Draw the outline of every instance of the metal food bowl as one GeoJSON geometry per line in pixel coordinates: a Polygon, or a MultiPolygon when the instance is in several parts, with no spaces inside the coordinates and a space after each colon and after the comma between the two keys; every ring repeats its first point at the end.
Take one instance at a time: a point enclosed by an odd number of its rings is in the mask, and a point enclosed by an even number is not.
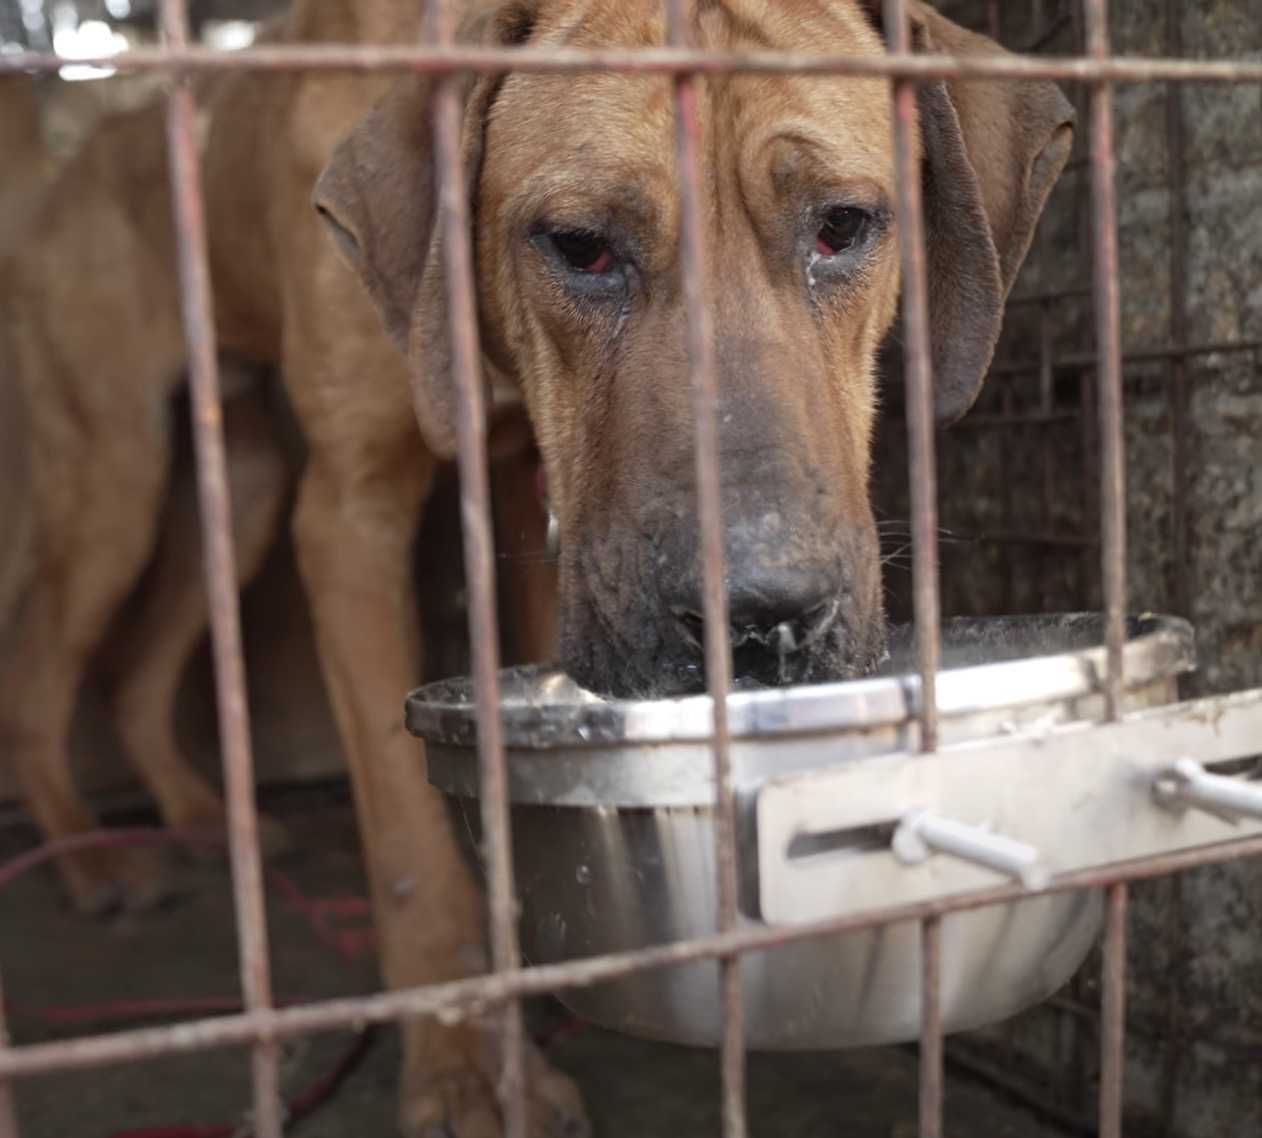
{"type": "MultiPolygon", "coordinates": [[[[551,668],[516,668],[501,672],[504,735],[508,751],[514,858],[522,908],[522,949],[531,963],[552,963],[714,934],[717,911],[710,698],[605,701],[551,668]]],[[[755,799],[769,780],[794,773],[870,763],[918,748],[918,694],[909,629],[896,629],[891,638],[891,662],[875,677],[840,683],[741,691],[730,697],[731,760],[740,806],[741,920],[747,927],[794,920],[777,891],[774,858],[760,857],[755,799]]],[[[920,1010],[919,934],[915,921],[795,943],[742,957],[747,1045],[757,1049],[825,1049],[912,1040],[918,1033],[920,1010]]],[[[941,746],[1021,734],[1104,717],[1102,623],[1096,614],[947,620],[942,629],[943,670],[938,679],[941,746]]],[[[945,1030],[960,1031],[1006,1018],[1054,993],[1081,964],[1100,930],[1101,906],[1098,891],[1036,897],[947,916],[941,928],[941,998],[945,1030]]],[[[717,1045],[722,1028],[717,963],[700,961],[562,993],[561,998],[577,1014],[618,1031],[686,1044],[717,1045]]],[[[420,687],[407,700],[407,727],[428,741],[429,779],[457,802],[471,836],[478,832],[476,730],[470,680],[457,679],[420,687]]],[[[1131,618],[1125,652],[1126,709],[1161,705],[1176,698],[1176,676],[1193,668],[1192,628],[1173,617],[1131,618]]],[[[856,892],[873,893],[870,865],[890,860],[888,834],[873,857],[872,840],[826,851],[828,859],[851,858],[856,892]]],[[[901,902],[896,892],[878,892],[885,905],[901,902]]]]}

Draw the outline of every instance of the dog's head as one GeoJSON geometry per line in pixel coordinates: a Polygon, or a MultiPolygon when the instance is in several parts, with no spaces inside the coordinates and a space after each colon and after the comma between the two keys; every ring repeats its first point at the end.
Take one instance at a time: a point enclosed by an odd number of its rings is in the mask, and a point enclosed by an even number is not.
{"type": "MultiPolygon", "coordinates": [[[[701,596],[691,400],[681,282],[672,92],[667,78],[608,74],[514,76],[468,80],[463,144],[473,212],[484,367],[519,384],[536,431],[561,531],[562,662],[577,679],[598,691],[643,695],[694,690],[701,685],[701,596]]],[[[868,497],[870,440],[877,400],[875,358],[897,314],[899,273],[889,85],[882,80],[734,75],[699,83],[703,228],[712,284],[724,532],[737,671],[767,681],[845,678],[873,664],[884,643],[878,544],[868,497]]],[[[919,96],[936,407],[943,423],[963,415],[975,397],[997,340],[1004,301],[1047,195],[1070,150],[1072,110],[1050,83],[925,83],[919,96]]],[[[435,228],[429,79],[403,82],[340,146],[317,186],[316,199],[412,363],[417,413],[431,446],[450,454],[455,432],[441,238],[435,228]]],[[[878,2],[706,0],[692,11],[698,46],[878,55],[884,50],[878,2]]],[[[665,37],[660,0],[520,0],[488,15],[476,33],[485,42],[592,47],[661,45],[665,37]]],[[[912,4],[917,49],[967,55],[1001,50],[919,4],[912,4]]]]}

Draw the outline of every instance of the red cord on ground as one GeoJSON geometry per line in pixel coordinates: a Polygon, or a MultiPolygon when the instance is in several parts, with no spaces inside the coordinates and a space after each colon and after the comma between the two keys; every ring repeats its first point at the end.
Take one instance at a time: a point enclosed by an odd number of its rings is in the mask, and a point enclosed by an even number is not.
{"type": "MultiPolygon", "coordinates": [[[[191,998],[126,1001],[34,1009],[6,1000],[6,1009],[17,1016],[47,1023],[116,1022],[168,1016],[230,1013],[242,1010],[239,998],[195,997],[191,998]]],[[[368,901],[362,897],[346,896],[325,899],[309,897],[289,876],[269,867],[266,876],[288,906],[304,917],[318,940],[348,964],[372,946],[371,931],[334,928],[329,918],[365,919],[371,915],[368,901]]],[[[39,846],[0,865],[0,891],[36,867],[73,850],[121,845],[223,845],[224,837],[221,833],[133,828],[79,834],[39,846]]],[[[297,1121],[327,1101],[365,1055],[375,1034],[371,1029],[360,1032],[328,1072],[287,1104],[287,1119],[297,1121]]],[[[108,1138],[230,1138],[243,1132],[239,1124],[186,1124],[114,1131],[108,1138]]]]}
{"type": "MultiPolygon", "coordinates": [[[[292,878],[271,867],[266,868],[267,881],[291,909],[303,916],[319,942],[348,964],[375,946],[371,929],[334,927],[334,919],[366,921],[372,916],[368,900],[351,894],[319,899],[307,895],[292,878]]],[[[229,1013],[242,1010],[239,999],[218,997],[193,997],[185,999],[154,999],[34,1009],[6,1000],[5,1008],[16,1016],[49,1023],[114,1022],[169,1016],[229,1013]]],[[[0,892],[29,871],[61,855],[83,849],[122,845],[225,845],[225,835],[212,831],[186,831],[151,828],[130,828],[83,833],[45,843],[0,865],[0,892]]],[[[359,1033],[330,1070],[287,1104],[287,1120],[294,1123],[326,1102],[367,1053],[376,1032],[371,1028],[359,1033]]],[[[239,1124],[190,1124],[132,1129],[112,1133],[108,1138],[233,1138],[249,1134],[239,1124]]],[[[544,1048],[583,1029],[582,1021],[570,1018],[556,1027],[539,1042],[544,1048]]]]}

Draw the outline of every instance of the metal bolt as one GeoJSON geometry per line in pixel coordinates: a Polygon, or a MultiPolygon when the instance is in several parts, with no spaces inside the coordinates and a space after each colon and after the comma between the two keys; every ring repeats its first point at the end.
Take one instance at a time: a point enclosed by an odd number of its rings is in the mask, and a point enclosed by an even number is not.
{"type": "Polygon", "coordinates": [[[905,865],[918,865],[934,853],[945,854],[983,867],[1013,878],[1032,890],[1046,888],[1051,876],[1038,849],[1022,842],[922,810],[916,810],[905,815],[895,830],[892,840],[892,852],[905,865]]]}

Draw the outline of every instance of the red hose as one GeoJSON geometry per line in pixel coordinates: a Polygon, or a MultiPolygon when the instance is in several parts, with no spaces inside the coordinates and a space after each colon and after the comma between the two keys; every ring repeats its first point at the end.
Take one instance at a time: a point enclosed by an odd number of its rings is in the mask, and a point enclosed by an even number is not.
{"type": "MultiPolygon", "coordinates": [[[[243,1006],[238,998],[193,997],[182,999],[153,999],[53,1007],[32,1008],[6,1000],[5,1008],[17,1017],[35,1019],[47,1024],[126,1021],[180,1015],[197,1015],[239,1012],[243,1006]]],[[[371,931],[338,929],[330,923],[333,917],[360,919],[370,916],[370,905],[363,897],[310,898],[289,876],[267,866],[266,877],[289,907],[304,917],[319,941],[349,964],[372,945],[371,931]]],[[[122,845],[224,845],[224,834],[214,832],[129,828],[77,834],[43,844],[0,865],[0,892],[26,873],[60,855],[82,849],[122,845]]],[[[343,1051],[332,1068],[287,1104],[286,1118],[296,1122],[329,1099],[367,1052],[375,1033],[371,1028],[357,1034],[350,1046],[343,1051]]],[[[239,1124],[189,1124],[124,1130],[112,1133],[108,1138],[231,1138],[242,1131],[239,1124]]]]}
{"type": "MultiPolygon", "coordinates": [[[[293,879],[272,867],[265,867],[266,879],[288,907],[304,918],[318,941],[349,965],[374,946],[371,928],[338,928],[333,923],[334,919],[367,920],[372,915],[368,899],[353,894],[312,899],[293,879]]],[[[182,999],[153,999],[55,1007],[31,1008],[6,1000],[5,1008],[18,1016],[52,1024],[133,1020],[168,1016],[230,1013],[242,1010],[238,998],[193,997],[182,999]]],[[[142,828],[120,828],[73,835],[43,844],[0,865],[0,893],[22,875],[64,853],[115,845],[225,845],[223,832],[142,828]]],[[[330,1069],[287,1104],[286,1117],[290,1123],[305,1117],[329,1099],[367,1053],[376,1032],[372,1027],[358,1033],[330,1069]]],[[[107,1138],[227,1138],[246,1133],[239,1124],[183,1124],[115,1131],[107,1138]]],[[[581,1021],[571,1018],[555,1028],[539,1043],[545,1047],[582,1029],[581,1021]]],[[[282,1005],[309,1001],[286,1001],[282,1005]]]]}

